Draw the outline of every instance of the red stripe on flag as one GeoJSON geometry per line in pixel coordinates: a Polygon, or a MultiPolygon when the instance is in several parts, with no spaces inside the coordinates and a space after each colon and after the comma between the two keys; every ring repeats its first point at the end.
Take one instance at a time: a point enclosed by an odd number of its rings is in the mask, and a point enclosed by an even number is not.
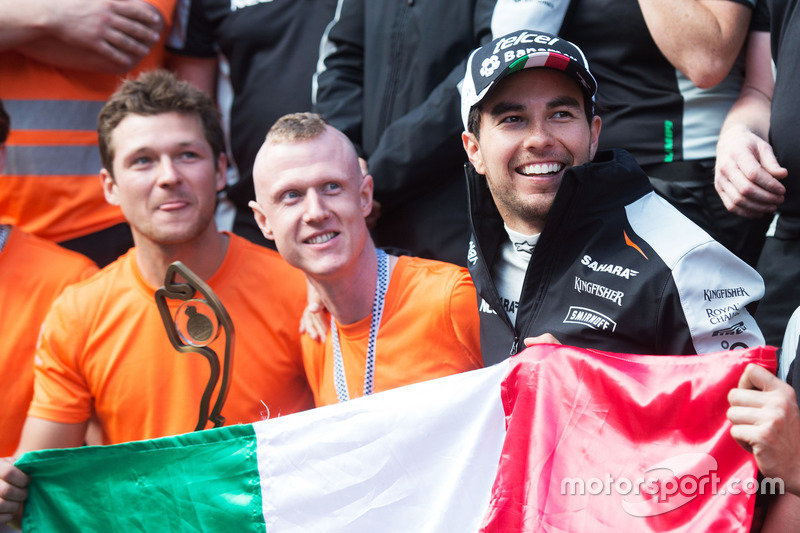
{"type": "Polygon", "coordinates": [[[559,69],[557,70],[565,71],[569,62],[569,58],[563,55],[552,52],[550,52],[549,56],[546,61],[544,66],[550,68],[559,69]]]}
{"type": "Polygon", "coordinates": [[[763,347],[692,356],[650,356],[607,353],[564,346],[536,345],[510,359],[510,369],[502,388],[507,431],[490,503],[481,532],[504,533],[512,531],[589,532],[723,531],[744,533],[749,531],[753,513],[756,468],[753,456],[741,448],[730,435],[730,423],[726,418],[728,390],[736,386],[747,363],[757,363],[774,371],[776,365],[775,348],[763,347]]]}

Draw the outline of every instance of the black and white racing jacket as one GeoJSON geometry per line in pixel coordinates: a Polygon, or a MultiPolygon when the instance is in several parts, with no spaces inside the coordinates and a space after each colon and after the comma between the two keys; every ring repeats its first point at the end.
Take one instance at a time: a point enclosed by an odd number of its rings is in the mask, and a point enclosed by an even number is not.
{"type": "Polygon", "coordinates": [[[468,265],[478,293],[482,349],[485,365],[493,364],[525,348],[522,339],[550,332],[563,344],[614,352],[648,354],[691,354],[749,347],[765,343],[761,332],[745,306],[762,298],[765,289],[760,275],[654,193],[646,175],[627,151],[614,150],[599,152],[593,163],[567,169],[528,267],[520,299],[515,329],[506,315],[490,273],[494,261],[499,258],[502,239],[508,238],[483,176],[467,168],[472,233],[468,253],[468,265]]]}

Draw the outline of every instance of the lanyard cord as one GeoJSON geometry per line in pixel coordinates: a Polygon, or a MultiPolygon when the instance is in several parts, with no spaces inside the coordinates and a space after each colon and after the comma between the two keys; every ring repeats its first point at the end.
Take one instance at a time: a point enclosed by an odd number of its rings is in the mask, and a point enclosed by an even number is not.
{"type": "MultiPolygon", "coordinates": [[[[378,263],[378,272],[372,310],[370,329],[365,368],[363,396],[372,394],[374,386],[375,360],[375,344],[384,306],[385,296],[388,287],[389,275],[389,258],[385,251],[377,248],[376,252],[378,263]]],[[[331,316],[331,327],[334,358],[334,382],[338,399],[340,403],[350,399],[343,362],[338,332],[335,319],[331,316]]]]}
{"type": "Polygon", "coordinates": [[[0,224],[0,251],[2,251],[5,245],[10,234],[11,230],[10,226],[2,224],[0,224]]]}

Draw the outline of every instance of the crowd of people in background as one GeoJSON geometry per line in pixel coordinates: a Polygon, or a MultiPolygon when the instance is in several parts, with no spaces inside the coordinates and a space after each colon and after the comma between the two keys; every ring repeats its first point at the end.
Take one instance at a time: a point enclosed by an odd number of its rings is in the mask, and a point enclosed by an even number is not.
{"type": "Polygon", "coordinates": [[[791,91],[800,74],[800,11],[795,0],[687,0],[667,5],[651,0],[463,0],[445,5],[427,0],[114,0],[26,1],[24,7],[0,0],[0,315],[7,327],[1,344],[0,531],[19,514],[29,478],[12,464],[23,451],[131,441],[191,432],[208,370],[202,360],[174,355],[154,298],[171,262],[181,261],[211,287],[229,311],[237,332],[232,381],[223,413],[227,423],[249,423],[501,362],[537,342],[630,353],[688,355],[764,345],[780,346],[777,375],[750,365],[730,395],[731,435],[753,454],[763,475],[785,478],[787,494],[768,503],[764,531],[800,525],[800,366],[794,364],[800,341],[800,200],[800,158],[792,132],[800,111],[791,91]],[[230,219],[221,216],[224,205],[233,205],[230,219]]]}

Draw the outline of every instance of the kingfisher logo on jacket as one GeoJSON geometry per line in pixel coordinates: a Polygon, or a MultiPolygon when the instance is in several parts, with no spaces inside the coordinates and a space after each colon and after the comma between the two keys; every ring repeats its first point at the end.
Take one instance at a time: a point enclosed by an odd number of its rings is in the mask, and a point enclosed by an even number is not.
{"type": "Polygon", "coordinates": [[[733,288],[709,289],[703,290],[704,300],[709,301],[717,299],[724,299],[740,297],[749,297],[749,295],[745,288],[741,287],[737,287],[733,288]]]}
{"type": "Polygon", "coordinates": [[[622,306],[622,299],[624,296],[624,292],[614,290],[598,284],[584,280],[576,276],[575,278],[574,289],[579,293],[585,292],[614,302],[621,306],[622,306]]]}

